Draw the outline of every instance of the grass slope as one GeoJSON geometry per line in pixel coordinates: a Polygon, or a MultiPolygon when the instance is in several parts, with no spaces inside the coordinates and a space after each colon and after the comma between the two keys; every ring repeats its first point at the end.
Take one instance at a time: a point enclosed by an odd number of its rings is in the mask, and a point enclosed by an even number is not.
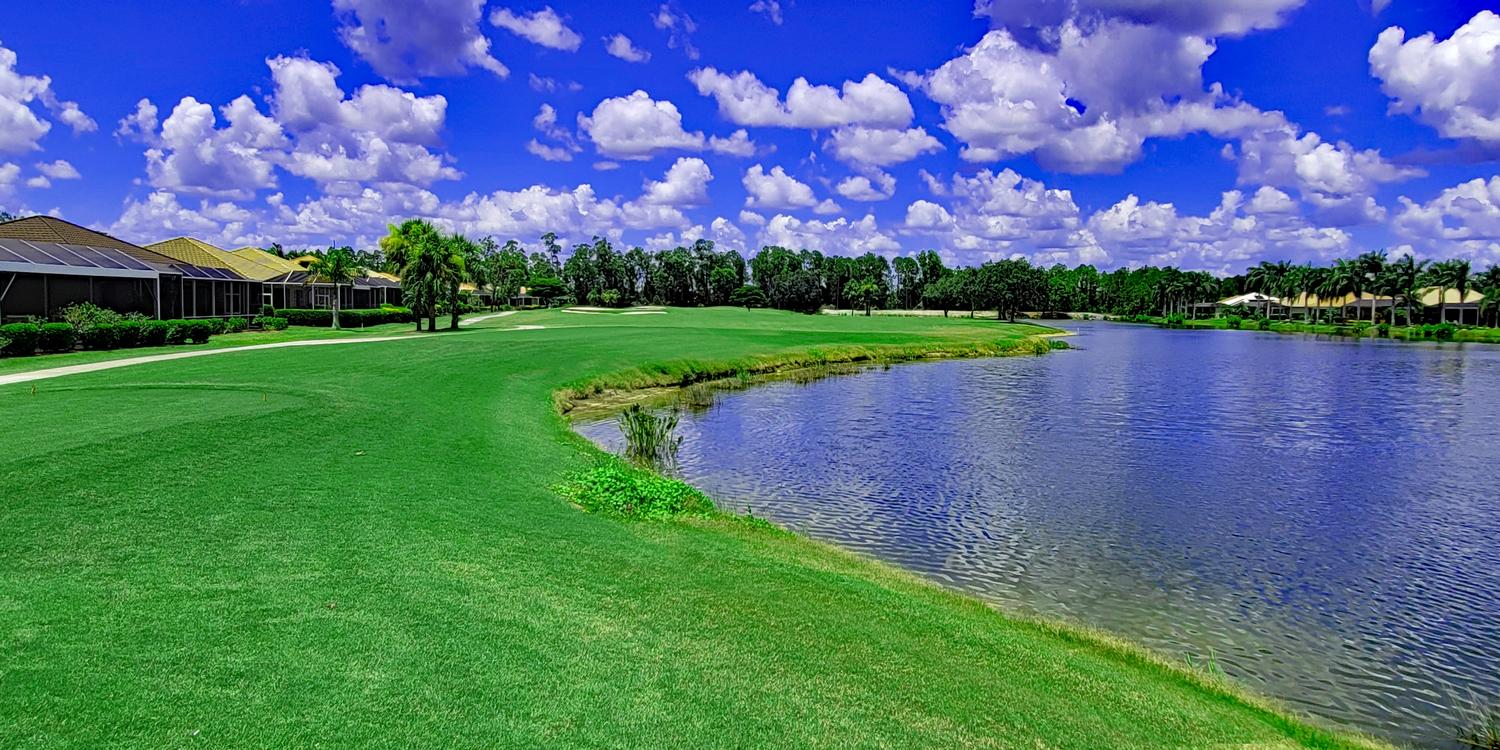
{"type": "Polygon", "coordinates": [[[598,746],[631,747],[1345,747],[1354,742],[1295,722],[1137,652],[1065,629],[1013,620],[897,571],[795,536],[730,519],[653,524],[621,522],[579,512],[550,491],[564,474],[587,465],[592,450],[557,416],[551,394],[564,383],[688,357],[719,362],[830,346],[867,347],[1012,341],[1037,330],[988,322],[815,317],[737,310],[674,311],[658,316],[581,316],[537,311],[485,322],[473,330],[350,347],[272,350],[136,366],[0,390],[0,747],[473,747],[598,746]]]}

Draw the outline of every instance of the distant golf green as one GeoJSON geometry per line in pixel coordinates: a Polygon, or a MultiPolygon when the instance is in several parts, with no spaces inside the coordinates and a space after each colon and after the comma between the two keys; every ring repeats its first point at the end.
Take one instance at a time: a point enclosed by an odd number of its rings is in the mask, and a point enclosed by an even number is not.
{"type": "Polygon", "coordinates": [[[964,319],[806,316],[768,311],[671,309],[662,314],[519,313],[456,332],[337,346],[264,350],[141,365],[0,388],[0,748],[307,747],[1359,747],[1366,741],[1322,730],[1123,645],[1066,628],[1017,620],[898,571],[801,538],[731,518],[632,523],[582,512],[556,495],[557,484],[597,455],[554,411],[554,391],[597,375],[687,372],[686,361],[721,361],[839,347],[932,347],[1022,341],[1038,328],[964,319]]]}

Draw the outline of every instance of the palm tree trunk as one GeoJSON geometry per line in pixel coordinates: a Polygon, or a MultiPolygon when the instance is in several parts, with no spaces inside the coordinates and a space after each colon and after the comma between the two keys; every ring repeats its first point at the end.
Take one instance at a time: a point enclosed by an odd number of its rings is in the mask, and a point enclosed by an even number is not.
{"type": "Polygon", "coordinates": [[[340,304],[339,293],[339,288],[336,284],[334,287],[334,294],[332,308],[332,328],[336,330],[340,328],[339,317],[340,304]]]}
{"type": "Polygon", "coordinates": [[[450,330],[457,330],[459,326],[459,319],[460,315],[459,306],[459,283],[455,280],[450,285],[450,330]]]}

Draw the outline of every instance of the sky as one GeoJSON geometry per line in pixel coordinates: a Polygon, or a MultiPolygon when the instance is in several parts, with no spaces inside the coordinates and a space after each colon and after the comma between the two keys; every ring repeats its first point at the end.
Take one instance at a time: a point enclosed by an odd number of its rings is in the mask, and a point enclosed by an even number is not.
{"type": "Polygon", "coordinates": [[[223,246],[373,247],[391,222],[423,216],[451,231],[530,244],[548,230],[575,244],[599,235],[654,250],[706,238],[749,254],[764,245],[892,256],[934,248],[953,264],[1011,257],[1113,268],[1154,264],[1232,273],[1263,260],[1318,262],[1376,249],[1425,257],[1466,257],[1482,268],[1500,257],[1500,0],[993,0],[915,4],[862,0],[731,0],[716,2],[413,0],[77,0],[19,5],[0,20],[0,210],[52,214],[143,244],[186,234],[223,246]]]}

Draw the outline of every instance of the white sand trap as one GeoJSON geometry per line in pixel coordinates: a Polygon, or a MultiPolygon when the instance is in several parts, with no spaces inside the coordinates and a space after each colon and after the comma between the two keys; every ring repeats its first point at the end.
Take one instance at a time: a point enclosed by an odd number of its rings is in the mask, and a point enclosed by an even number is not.
{"type": "Polygon", "coordinates": [[[546,326],[538,325],[518,325],[509,330],[521,331],[526,330],[543,330],[546,326]]]}
{"type": "Polygon", "coordinates": [[[622,315],[645,315],[668,314],[663,310],[635,310],[619,313],[622,315]]]}
{"type": "Polygon", "coordinates": [[[601,315],[616,314],[614,313],[592,309],[586,309],[571,308],[567,309],[563,309],[561,312],[568,314],[580,314],[601,315]]]}

